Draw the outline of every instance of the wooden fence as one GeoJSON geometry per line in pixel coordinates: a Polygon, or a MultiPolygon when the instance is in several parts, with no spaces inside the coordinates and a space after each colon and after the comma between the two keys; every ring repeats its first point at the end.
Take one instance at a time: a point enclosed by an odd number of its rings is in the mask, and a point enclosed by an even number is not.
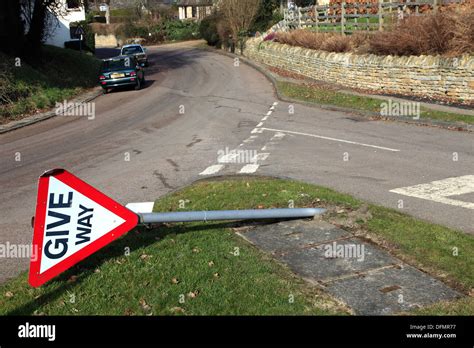
{"type": "Polygon", "coordinates": [[[363,0],[359,1],[343,0],[336,0],[336,3],[320,6],[313,6],[284,10],[284,19],[281,23],[285,29],[289,29],[308,28],[315,31],[322,32],[340,32],[344,34],[359,31],[380,31],[394,23],[408,16],[415,15],[422,15],[427,12],[438,11],[440,7],[448,5],[461,4],[465,2],[465,0],[392,0],[363,0]]]}

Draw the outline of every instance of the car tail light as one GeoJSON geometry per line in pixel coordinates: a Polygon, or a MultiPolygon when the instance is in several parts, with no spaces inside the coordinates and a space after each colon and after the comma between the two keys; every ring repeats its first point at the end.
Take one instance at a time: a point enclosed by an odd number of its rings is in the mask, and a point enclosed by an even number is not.
{"type": "Polygon", "coordinates": [[[130,74],[130,76],[136,76],[136,72],[134,71],[133,70],[130,74]]]}
{"type": "Polygon", "coordinates": [[[107,78],[103,75],[100,75],[99,78],[100,80],[104,80],[107,78]]]}

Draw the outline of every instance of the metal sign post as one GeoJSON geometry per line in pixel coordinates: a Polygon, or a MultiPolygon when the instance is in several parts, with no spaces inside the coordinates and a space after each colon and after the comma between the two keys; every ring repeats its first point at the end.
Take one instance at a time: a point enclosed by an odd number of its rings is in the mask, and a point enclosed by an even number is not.
{"type": "Polygon", "coordinates": [[[40,286],[120,237],[140,224],[204,221],[277,219],[306,218],[321,214],[326,210],[309,208],[296,209],[237,210],[155,213],[137,214],[108,197],[90,185],[63,169],[56,169],[44,173],[39,180],[36,213],[34,220],[33,248],[39,252],[31,260],[30,266],[29,283],[34,287],[40,286]]]}
{"type": "Polygon", "coordinates": [[[234,210],[212,211],[179,212],[159,213],[144,213],[138,214],[139,218],[139,223],[143,224],[162,223],[185,222],[211,221],[234,220],[247,220],[270,219],[308,218],[325,212],[325,209],[305,208],[294,208],[290,209],[270,209],[248,210],[234,210]]]}

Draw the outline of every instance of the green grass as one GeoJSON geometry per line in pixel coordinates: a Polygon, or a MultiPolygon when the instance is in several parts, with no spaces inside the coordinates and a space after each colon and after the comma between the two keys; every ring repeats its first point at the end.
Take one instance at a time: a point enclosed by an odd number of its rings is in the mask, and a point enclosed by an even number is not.
{"type": "MultiPolygon", "coordinates": [[[[346,310],[325,294],[297,278],[287,269],[237,236],[226,223],[169,224],[152,230],[138,228],[53,281],[38,289],[29,288],[25,273],[0,287],[0,314],[88,315],[93,314],[130,315],[237,315],[301,315],[346,314],[346,310]],[[288,300],[292,294],[296,300],[293,304],[288,300]]],[[[294,181],[265,178],[240,178],[203,181],[164,197],[155,203],[154,210],[163,211],[268,208],[287,207],[292,200],[296,207],[319,206],[355,211],[366,204],[350,196],[325,188],[294,181]]],[[[474,286],[474,240],[471,236],[440,226],[414,219],[397,211],[370,205],[371,219],[361,225],[367,236],[388,242],[396,255],[419,266],[432,270],[438,276],[442,273],[447,281],[467,291],[474,286]],[[459,247],[459,256],[453,256],[452,247],[459,247]]],[[[419,310],[413,314],[473,314],[472,303],[468,298],[453,302],[419,310]]]]}
{"type": "Polygon", "coordinates": [[[474,312],[474,297],[468,297],[456,301],[450,302],[443,302],[439,303],[423,308],[418,309],[406,314],[413,315],[422,315],[426,316],[435,315],[451,315],[468,316],[472,316],[474,312]]]}
{"type": "Polygon", "coordinates": [[[67,49],[63,49],[51,46],[44,46],[42,60],[35,62],[34,66],[23,61],[20,66],[15,66],[14,57],[0,56],[1,63],[0,68],[0,101],[4,105],[0,109],[0,124],[19,118],[25,114],[52,107],[58,102],[71,98],[87,89],[97,85],[97,76],[100,63],[96,58],[86,54],[67,49]]]}
{"type": "Polygon", "coordinates": [[[366,223],[369,231],[382,237],[395,245],[394,252],[409,259],[414,260],[425,267],[435,269],[441,277],[454,280],[466,291],[474,287],[474,238],[469,235],[438,225],[416,219],[394,210],[382,207],[372,206],[371,211],[373,218],[366,223]]]}
{"type": "MultiPolygon", "coordinates": [[[[326,105],[331,105],[359,110],[362,111],[380,114],[382,100],[369,97],[352,95],[333,90],[313,87],[305,85],[301,85],[289,82],[277,81],[277,87],[284,96],[298,100],[326,105]]],[[[437,111],[421,107],[420,118],[449,122],[457,122],[467,124],[474,124],[474,116],[437,111]]]]}

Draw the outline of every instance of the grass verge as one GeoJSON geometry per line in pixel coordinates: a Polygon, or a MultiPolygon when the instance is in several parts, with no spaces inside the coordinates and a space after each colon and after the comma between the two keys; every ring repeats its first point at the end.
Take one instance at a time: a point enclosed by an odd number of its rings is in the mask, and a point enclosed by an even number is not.
{"type": "MultiPolygon", "coordinates": [[[[0,314],[90,315],[94,314],[129,315],[283,315],[302,315],[346,314],[347,310],[325,294],[297,278],[287,269],[237,236],[226,223],[195,223],[166,225],[153,229],[138,228],[42,288],[32,289],[27,284],[26,273],[0,287],[0,314]],[[293,304],[288,298],[296,299],[293,304]]],[[[346,226],[352,233],[363,234],[386,247],[398,256],[420,267],[425,267],[441,278],[466,292],[474,286],[474,238],[448,228],[417,220],[396,211],[366,204],[350,196],[325,188],[294,181],[265,178],[239,178],[203,181],[162,198],[155,203],[154,210],[161,211],[269,208],[286,207],[291,200],[298,207],[316,206],[328,208],[329,212],[325,217],[328,221],[346,226]],[[356,212],[368,209],[365,220],[356,212]],[[457,256],[452,253],[455,246],[460,247],[457,256]]],[[[474,298],[469,298],[422,309],[414,314],[451,314],[474,313],[474,298]]]]}
{"type": "MultiPolygon", "coordinates": [[[[314,103],[326,105],[332,105],[340,107],[349,108],[372,113],[380,114],[382,100],[369,97],[352,95],[328,89],[319,88],[315,86],[301,85],[289,82],[277,81],[277,87],[282,95],[294,99],[314,103]]],[[[457,122],[467,124],[474,124],[474,116],[446,112],[429,109],[421,107],[420,118],[448,122],[457,122]]]]}
{"type": "Polygon", "coordinates": [[[97,81],[100,61],[92,56],[72,50],[49,46],[44,46],[42,50],[42,60],[31,65],[23,61],[16,61],[14,57],[10,57],[0,54],[0,102],[0,123],[5,123],[14,120],[31,113],[53,107],[56,103],[73,97],[87,89],[97,85],[97,81]]]}

